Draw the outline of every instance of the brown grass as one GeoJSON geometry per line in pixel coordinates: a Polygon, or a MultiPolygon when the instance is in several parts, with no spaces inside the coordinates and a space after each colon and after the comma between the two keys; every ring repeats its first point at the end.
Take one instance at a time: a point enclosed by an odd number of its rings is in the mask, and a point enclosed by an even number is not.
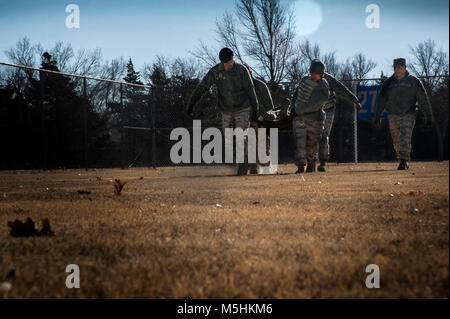
{"type": "MultiPolygon", "coordinates": [[[[236,177],[227,175],[230,171],[225,167],[197,167],[90,171],[74,170],[39,172],[20,171],[0,172],[0,283],[12,265],[17,269],[12,290],[0,294],[8,298],[100,298],[231,298],[411,298],[449,298],[449,162],[437,163],[412,163],[410,171],[396,171],[396,163],[346,165],[331,165],[327,173],[236,177]],[[49,218],[55,237],[13,238],[6,223],[17,218],[24,221],[30,215],[40,229],[42,218],[49,218]],[[373,263],[380,267],[381,289],[365,288],[365,266],[373,263]],[[80,265],[81,289],[67,289],[65,267],[72,263],[80,265]],[[115,196],[113,182],[115,178],[127,182],[120,196],[115,196]],[[79,194],[77,190],[87,190],[92,194],[79,194]]],[[[293,165],[281,166],[281,172],[292,173],[296,169],[293,165]]]]}

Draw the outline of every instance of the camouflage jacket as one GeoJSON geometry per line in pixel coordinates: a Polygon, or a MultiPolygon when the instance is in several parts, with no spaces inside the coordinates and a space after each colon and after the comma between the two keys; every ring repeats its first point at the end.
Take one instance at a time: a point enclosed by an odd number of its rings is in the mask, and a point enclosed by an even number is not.
{"type": "Polygon", "coordinates": [[[328,99],[323,106],[323,110],[330,110],[335,108],[336,104],[336,96],[342,99],[348,103],[351,104],[357,103],[358,101],[357,97],[344,85],[330,74],[325,72],[324,77],[327,82],[329,86],[330,94],[328,99]]]}
{"type": "Polygon", "coordinates": [[[323,121],[324,117],[324,113],[322,106],[327,100],[329,96],[329,90],[327,81],[323,78],[317,82],[315,82],[308,76],[302,77],[302,79],[296,89],[295,89],[291,103],[291,115],[313,120],[323,121]]]}
{"type": "Polygon", "coordinates": [[[375,120],[379,121],[382,112],[386,109],[389,114],[402,115],[417,112],[417,104],[423,113],[426,119],[433,119],[432,115],[431,106],[426,92],[421,81],[416,77],[406,72],[403,78],[399,80],[393,75],[383,82],[382,88],[378,97],[377,106],[375,114],[375,120]]]}
{"type": "Polygon", "coordinates": [[[259,107],[253,82],[248,71],[245,66],[235,62],[231,70],[226,71],[222,63],[220,63],[210,69],[201,81],[192,94],[188,106],[194,105],[210,87],[215,84],[217,88],[217,105],[220,111],[225,112],[231,112],[250,108],[254,111],[258,112],[259,107]]]}

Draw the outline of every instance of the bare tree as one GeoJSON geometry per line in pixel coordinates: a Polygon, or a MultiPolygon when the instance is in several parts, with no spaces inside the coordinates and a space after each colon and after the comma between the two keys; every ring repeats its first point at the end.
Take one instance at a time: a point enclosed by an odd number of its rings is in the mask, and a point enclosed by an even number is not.
{"type": "Polygon", "coordinates": [[[410,46],[410,53],[412,56],[411,62],[407,64],[411,68],[412,72],[418,76],[429,77],[422,80],[426,86],[431,92],[438,88],[440,83],[442,83],[443,79],[436,76],[441,76],[448,74],[449,64],[448,55],[444,50],[436,48],[436,44],[432,39],[427,39],[414,47],[410,46]]]}
{"type": "Polygon", "coordinates": [[[345,61],[340,64],[337,75],[337,78],[346,85],[349,89],[353,90],[352,83],[353,76],[352,61],[348,57],[345,61]]]}
{"type": "MultiPolygon", "coordinates": [[[[236,0],[233,12],[226,11],[222,17],[216,21],[216,32],[218,36],[218,41],[221,45],[229,47],[233,50],[238,61],[256,65],[253,69],[256,76],[264,78],[271,84],[277,84],[284,80],[288,74],[287,67],[291,58],[294,57],[293,42],[295,36],[291,4],[286,4],[279,0],[236,0]]],[[[209,64],[216,59],[216,54],[213,55],[206,45],[202,44],[193,55],[209,64]]]]}
{"type": "Polygon", "coordinates": [[[289,78],[291,82],[296,82],[301,79],[301,77],[309,73],[309,67],[312,60],[317,58],[322,60],[326,67],[325,71],[336,77],[339,72],[340,68],[340,64],[337,60],[335,51],[322,54],[320,48],[318,44],[312,44],[307,38],[306,40],[297,44],[295,48],[295,54],[290,59],[288,64],[289,66],[287,72],[289,78]]]}
{"type": "Polygon", "coordinates": [[[196,58],[208,68],[212,67],[218,63],[218,55],[216,50],[212,49],[202,41],[201,40],[198,47],[197,47],[195,51],[190,51],[190,54],[196,58]]]}
{"type": "Polygon", "coordinates": [[[368,74],[376,68],[377,64],[377,63],[372,60],[373,59],[367,58],[364,54],[360,53],[357,53],[353,58],[351,63],[352,69],[352,74],[354,78],[354,79],[359,80],[354,84],[357,86],[361,84],[367,84],[367,80],[362,80],[367,77],[368,74]]]}
{"type": "Polygon", "coordinates": [[[324,63],[326,68],[326,72],[336,77],[339,71],[340,65],[337,60],[335,51],[324,54],[321,58],[321,59],[324,63]]]}
{"type": "Polygon", "coordinates": [[[304,75],[307,74],[309,67],[309,63],[310,63],[309,59],[305,59],[300,50],[301,49],[296,49],[295,52],[294,56],[288,61],[287,68],[286,80],[291,83],[295,83],[299,82],[304,75]]]}
{"type": "Polygon", "coordinates": [[[415,75],[426,77],[421,79],[431,99],[432,105],[432,109],[435,119],[435,128],[438,139],[438,159],[443,160],[444,144],[444,137],[447,132],[448,128],[449,107],[448,100],[448,83],[449,67],[448,54],[441,49],[437,49],[435,41],[428,39],[418,44],[416,47],[410,47],[410,52],[412,56],[411,62],[408,64],[412,71],[415,75]]]}
{"type": "Polygon", "coordinates": [[[307,38],[306,40],[298,45],[298,49],[306,60],[309,62],[316,58],[320,58],[321,56],[321,52],[320,48],[318,44],[312,44],[307,38]]]}
{"type": "MultiPolygon", "coordinates": [[[[120,81],[125,74],[126,68],[126,64],[122,56],[121,58],[111,60],[109,63],[107,60],[103,66],[103,74],[105,74],[105,78],[111,80],[120,81]]],[[[120,85],[107,82],[103,91],[105,104],[105,109],[109,108],[108,107],[108,103],[113,102],[118,102],[120,99],[120,85]]]]}
{"type": "Polygon", "coordinates": [[[35,46],[32,45],[30,41],[27,37],[21,37],[17,42],[15,46],[5,51],[5,54],[10,61],[15,64],[28,66],[33,67],[35,66],[35,46]]]}
{"type": "Polygon", "coordinates": [[[74,56],[74,51],[71,45],[72,44],[64,44],[63,42],[59,41],[57,42],[56,42],[54,46],[49,52],[52,56],[57,62],[58,69],[62,72],[65,72],[70,71],[70,66],[71,60],[74,56]]]}
{"type": "MultiPolygon", "coordinates": [[[[36,59],[35,60],[36,47],[31,44],[30,40],[26,37],[22,37],[17,41],[15,46],[5,51],[5,54],[11,63],[15,64],[28,66],[35,67],[36,59]]],[[[7,77],[9,85],[13,88],[16,93],[22,93],[35,79],[36,72],[29,70],[18,69],[14,68],[15,69],[8,69],[6,77],[7,77]]]]}

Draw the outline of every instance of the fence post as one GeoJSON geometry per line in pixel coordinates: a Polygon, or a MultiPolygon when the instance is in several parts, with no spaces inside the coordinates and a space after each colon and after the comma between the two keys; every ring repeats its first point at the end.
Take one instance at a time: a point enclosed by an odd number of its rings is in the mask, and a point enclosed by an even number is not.
{"type": "Polygon", "coordinates": [[[120,158],[122,169],[126,169],[125,156],[126,152],[125,141],[125,131],[124,126],[125,122],[124,117],[124,113],[123,94],[123,85],[124,84],[120,83],[120,113],[121,133],[121,154],[120,158]]]}
{"type": "MultiPolygon", "coordinates": [[[[353,119],[354,127],[354,164],[358,164],[358,138],[357,119],[357,111],[355,106],[353,106],[353,111],[354,121],[353,119]]],[[[353,85],[353,92],[357,97],[357,92],[358,82],[355,82],[353,85]]]]}
{"type": "Polygon", "coordinates": [[[150,108],[151,114],[151,122],[152,142],[151,154],[152,160],[152,166],[155,170],[156,166],[156,140],[155,119],[155,106],[156,100],[155,95],[156,91],[156,87],[152,85],[151,94],[150,104],[151,104],[150,108]]]}
{"type": "Polygon", "coordinates": [[[39,101],[41,108],[41,121],[42,143],[42,168],[45,172],[47,169],[47,149],[46,130],[45,109],[44,97],[45,89],[45,77],[44,72],[40,72],[40,103],[39,101]]]}
{"type": "Polygon", "coordinates": [[[86,88],[86,78],[83,78],[83,90],[84,110],[84,162],[85,170],[88,171],[88,137],[87,126],[88,118],[87,120],[88,114],[88,104],[86,88]]]}

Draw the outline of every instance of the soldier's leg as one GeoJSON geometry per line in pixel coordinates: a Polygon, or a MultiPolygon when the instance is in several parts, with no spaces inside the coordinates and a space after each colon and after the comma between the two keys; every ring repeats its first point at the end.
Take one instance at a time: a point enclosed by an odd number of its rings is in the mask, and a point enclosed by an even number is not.
{"type": "Polygon", "coordinates": [[[295,116],[292,122],[292,129],[294,141],[294,160],[298,168],[298,173],[304,172],[304,167],[306,164],[306,127],[304,121],[295,116]]]}
{"type": "Polygon", "coordinates": [[[401,165],[400,169],[408,169],[408,163],[406,163],[410,160],[411,148],[411,140],[414,127],[416,119],[416,114],[408,114],[403,116],[401,121],[400,128],[400,134],[399,149],[398,154],[401,161],[401,165]]]}
{"type": "MultiPolygon", "coordinates": [[[[234,114],[235,128],[240,128],[246,133],[247,129],[250,127],[250,109],[245,109],[232,113],[234,114]]],[[[246,175],[248,167],[248,139],[246,134],[244,136],[244,145],[239,145],[237,142],[237,150],[242,152],[244,152],[244,163],[239,163],[238,175],[246,175]]]]}
{"type": "MultiPolygon", "coordinates": [[[[258,138],[258,123],[251,122],[250,125],[250,127],[254,129],[256,137],[256,146],[255,144],[256,154],[257,159],[256,163],[248,163],[248,169],[250,174],[257,174],[258,172],[259,161],[257,153],[258,143],[259,139],[258,138]]],[[[249,144],[249,140],[247,138],[247,145],[249,144]]]]}
{"type": "Polygon", "coordinates": [[[400,141],[400,129],[401,117],[394,115],[389,114],[388,118],[389,122],[389,126],[391,137],[392,137],[393,145],[397,158],[400,159],[399,157],[400,141]]]}
{"type": "Polygon", "coordinates": [[[316,156],[318,151],[319,145],[320,140],[323,133],[323,122],[319,121],[306,121],[307,132],[306,147],[308,167],[307,168],[307,172],[315,172],[316,168],[316,156]]]}
{"type": "Polygon", "coordinates": [[[325,165],[327,161],[328,163],[330,150],[329,145],[329,135],[330,135],[334,119],[334,109],[332,110],[326,111],[326,116],[324,124],[324,129],[320,139],[319,146],[319,155],[320,165],[318,168],[319,171],[325,171],[325,165]]]}
{"type": "MultiPolygon", "coordinates": [[[[221,115],[222,125],[224,140],[225,147],[224,151],[225,157],[226,155],[227,150],[230,150],[233,157],[234,159],[234,148],[233,137],[229,138],[225,133],[225,129],[228,128],[233,128],[233,119],[234,121],[232,114],[228,113],[222,113],[221,115]]],[[[233,158],[232,163],[234,160],[233,158]]],[[[225,162],[226,164],[226,159],[225,162]]]]}

